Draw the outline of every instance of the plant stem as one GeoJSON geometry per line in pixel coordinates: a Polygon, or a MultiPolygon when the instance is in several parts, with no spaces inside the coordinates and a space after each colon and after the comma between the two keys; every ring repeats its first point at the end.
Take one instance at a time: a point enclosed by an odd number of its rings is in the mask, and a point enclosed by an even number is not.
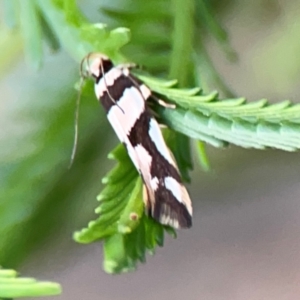
{"type": "Polygon", "coordinates": [[[194,0],[171,0],[174,12],[174,20],[173,43],[171,56],[170,69],[169,74],[171,78],[176,78],[180,87],[191,85],[190,79],[193,74],[192,59],[193,44],[194,34],[194,11],[195,5],[194,0]]]}

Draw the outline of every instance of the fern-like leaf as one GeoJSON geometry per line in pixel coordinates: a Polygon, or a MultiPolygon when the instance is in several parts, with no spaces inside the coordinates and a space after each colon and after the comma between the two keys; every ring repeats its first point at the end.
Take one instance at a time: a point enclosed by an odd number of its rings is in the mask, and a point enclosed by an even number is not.
{"type": "Polygon", "coordinates": [[[13,270],[3,269],[0,268],[0,300],[8,299],[13,298],[27,297],[46,296],[52,296],[61,294],[61,288],[59,284],[51,282],[47,282],[39,281],[33,278],[17,278],[17,272],[13,270]]]}
{"type": "Polygon", "coordinates": [[[170,32],[172,28],[172,13],[169,9],[169,5],[168,1],[153,0],[150,2],[135,0],[130,0],[127,4],[123,4],[126,9],[120,9],[120,7],[113,7],[111,6],[100,9],[113,20],[112,25],[115,26],[122,24],[130,29],[132,37],[130,43],[124,48],[124,52],[128,58],[134,59],[134,62],[142,65],[152,72],[165,72],[168,68],[169,58],[171,47],[171,37],[170,32]]]}
{"type": "Polygon", "coordinates": [[[87,228],[82,229],[74,234],[74,239],[80,243],[90,243],[100,240],[104,240],[104,270],[109,273],[116,273],[123,272],[135,269],[137,261],[145,262],[145,255],[147,250],[153,252],[157,245],[161,246],[163,242],[164,228],[174,235],[174,231],[167,227],[160,224],[148,217],[144,215],[144,206],[142,196],[142,182],[127,153],[123,145],[120,145],[109,154],[109,158],[117,160],[118,164],[104,177],[102,181],[106,186],[98,197],[100,204],[95,212],[100,214],[99,218],[89,223],[87,228]]]}
{"type": "Polygon", "coordinates": [[[249,103],[243,98],[230,99],[220,100],[217,93],[203,94],[199,88],[187,89],[179,89],[174,87],[174,82],[157,80],[153,78],[142,75],[138,75],[140,79],[144,82],[154,91],[165,98],[177,104],[177,109],[169,109],[156,106],[156,110],[162,121],[172,129],[182,133],[192,138],[201,140],[217,147],[221,147],[229,143],[248,148],[264,149],[266,147],[271,147],[288,151],[294,151],[300,148],[300,105],[285,101],[274,104],[269,104],[265,99],[249,103]]]}

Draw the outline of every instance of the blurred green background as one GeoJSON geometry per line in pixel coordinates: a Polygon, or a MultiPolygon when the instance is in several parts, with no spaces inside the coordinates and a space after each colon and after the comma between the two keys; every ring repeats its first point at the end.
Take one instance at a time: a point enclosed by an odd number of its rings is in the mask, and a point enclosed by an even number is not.
{"type": "MultiPolygon", "coordinates": [[[[76,96],[74,85],[79,80],[78,65],[66,52],[52,53],[46,46],[43,67],[37,71],[24,60],[22,38],[16,30],[9,30],[2,20],[0,24],[0,74],[1,78],[0,141],[0,263],[7,268],[13,267],[31,276],[60,282],[64,289],[61,299],[183,299],[281,299],[296,299],[300,293],[300,220],[299,154],[272,150],[261,151],[247,150],[231,146],[226,149],[207,148],[212,170],[207,174],[196,165],[189,188],[194,207],[194,225],[191,230],[180,232],[177,241],[167,237],[164,248],[158,249],[156,255],[147,259],[147,264],[139,266],[138,272],[117,276],[109,276],[101,270],[101,244],[79,245],[72,241],[72,232],[79,229],[95,216],[93,210],[96,206],[96,196],[102,188],[101,179],[114,163],[106,159],[107,152],[117,144],[117,140],[107,123],[104,113],[93,95],[84,95],[80,109],[80,127],[78,153],[72,168],[68,170],[74,135],[74,115],[76,96]]],[[[240,0],[219,4],[213,0],[214,12],[230,34],[232,47],[238,52],[239,61],[234,64],[226,60],[217,43],[208,35],[204,40],[219,74],[237,96],[245,96],[251,100],[267,98],[274,102],[286,99],[298,101],[300,73],[300,18],[300,1],[240,0]]],[[[114,26],[129,26],[113,20],[99,10],[99,1],[79,1],[80,7],[89,19],[95,22],[106,22],[114,26]]],[[[125,52],[131,60],[147,64],[138,42],[138,33],[133,32],[132,43],[125,47],[125,52]]],[[[130,1],[102,1],[101,6],[113,5],[122,8],[131,8],[130,1]]],[[[153,49],[159,53],[167,53],[167,49],[153,49]]]]}

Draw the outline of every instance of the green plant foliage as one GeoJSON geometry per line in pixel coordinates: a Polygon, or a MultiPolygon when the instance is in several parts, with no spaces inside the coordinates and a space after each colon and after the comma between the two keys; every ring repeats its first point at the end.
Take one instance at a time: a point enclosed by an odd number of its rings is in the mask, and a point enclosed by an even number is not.
{"type": "Polygon", "coordinates": [[[143,209],[140,192],[141,190],[141,184],[138,175],[129,158],[122,144],[109,154],[109,158],[117,160],[119,163],[107,176],[103,178],[102,182],[106,184],[105,188],[97,198],[101,205],[96,209],[96,213],[100,213],[102,217],[95,221],[90,222],[87,229],[84,229],[80,232],[75,233],[74,237],[76,241],[83,243],[89,243],[106,237],[120,231],[123,232],[131,232],[139,221],[143,213],[143,209]],[[130,220],[130,213],[136,214],[136,219],[126,225],[127,221],[130,220]],[[126,211],[126,217],[122,216],[122,212],[126,211]],[[135,210],[133,211],[132,203],[135,203],[135,210]],[[120,220],[125,220],[125,222],[120,223],[120,220]]]}
{"type": "Polygon", "coordinates": [[[145,216],[144,209],[142,191],[142,182],[127,153],[123,145],[120,145],[110,153],[108,157],[117,161],[119,163],[101,180],[106,186],[97,198],[100,203],[95,212],[99,214],[99,219],[89,222],[88,227],[74,234],[75,241],[82,243],[90,243],[100,240],[104,240],[104,261],[103,266],[105,271],[109,273],[116,273],[123,272],[135,269],[137,261],[145,262],[145,255],[147,250],[152,254],[157,245],[162,246],[164,233],[164,228],[174,235],[174,231],[145,216]]]}
{"type": "Polygon", "coordinates": [[[108,273],[120,273],[136,270],[137,261],[146,262],[145,253],[154,254],[156,246],[163,246],[164,236],[164,230],[175,237],[177,237],[173,229],[165,226],[163,226],[152,219],[142,215],[140,222],[134,231],[126,234],[122,233],[117,233],[104,240],[104,257],[103,268],[108,273]]]}
{"type": "MultiPolygon", "coordinates": [[[[85,156],[84,164],[75,163],[71,171],[67,169],[71,151],[73,135],[74,112],[76,95],[72,92],[76,72],[73,71],[74,77],[65,77],[60,80],[53,81],[50,75],[36,82],[36,92],[27,91],[29,101],[22,97],[22,103],[27,103],[26,108],[22,108],[20,104],[14,109],[15,126],[19,126],[23,120],[34,124],[18,136],[11,135],[0,141],[7,146],[1,149],[1,157],[0,164],[1,168],[0,215],[1,224],[0,237],[0,263],[6,266],[16,266],[41,241],[60,228],[67,217],[69,209],[68,194],[75,193],[71,196],[73,204],[76,197],[76,183],[82,182],[82,172],[88,173],[96,158],[102,155],[95,141],[104,140],[103,133],[107,131],[107,126],[103,126],[100,132],[95,130],[102,115],[95,113],[95,106],[90,106],[83,96],[81,108],[80,125],[82,134],[81,139],[81,144],[85,150],[78,153],[85,156]]],[[[40,17],[36,16],[36,20],[45,19],[41,22],[48,24],[48,33],[56,38],[57,44],[66,49],[70,49],[70,54],[79,60],[93,47],[81,39],[81,26],[78,30],[70,19],[67,24],[64,10],[58,5],[51,1],[32,1],[31,5],[34,5],[34,10],[40,17]]],[[[128,38],[128,30],[115,30],[113,34],[107,34],[101,43],[108,47],[120,45],[128,38]],[[116,42],[116,38],[124,35],[123,42],[116,42]]],[[[95,96],[88,91],[84,94],[90,98],[95,96]]],[[[31,22],[26,17],[22,22],[31,22]]],[[[15,51],[10,51],[7,55],[12,55],[15,51]]]]}
{"type": "Polygon", "coordinates": [[[19,105],[13,112],[14,116],[14,125],[20,130],[20,134],[13,134],[1,139],[1,143],[6,145],[1,151],[0,167],[1,171],[0,208],[0,218],[1,222],[0,233],[0,261],[2,266],[16,266],[37,244],[50,235],[60,230],[67,217],[71,218],[70,203],[76,199],[76,186],[81,182],[83,173],[89,174],[90,167],[101,154],[97,141],[103,139],[107,132],[107,126],[103,125],[100,131],[95,131],[95,127],[101,118],[101,114],[92,114],[98,106],[96,102],[89,101],[84,97],[81,107],[80,130],[81,134],[80,143],[85,151],[79,149],[79,155],[72,169],[68,170],[73,138],[74,109],[76,96],[72,88],[72,78],[64,78],[58,86],[55,80],[40,74],[40,80],[34,82],[40,86],[33,91],[28,89],[28,96],[22,98],[26,106],[19,105]],[[22,129],[22,120],[32,120],[31,126],[22,129]],[[45,90],[49,94],[45,100],[45,90]],[[57,90],[53,93],[54,83],[57,90]],[[80,156],[84,156],[84,165],[80,156]],[[69,86],[69,90],[64,87],[69,86]],[[35,116],[33,121],[31,116],[35,116]]]}
{"type": "MultiPolygon", "coordinates": [[[[23,37],[26,56],[34,68],[40,67],[43,60],[43,40],[55,51],[62,49],[79,63],[88,52],[104,52],[117,63],[131,60],[146,67],[155,77],[151,77],[136,71],[136,75],[160,97],[177,105],[175,109],[152,105],[158,119],[171,129],[165,132],[166,140],[175,156],[184,180],[190,181],[189,171],[193,168],[190,150],[190,137],[198,142],[198,154],[205,168],[209,168],[203,142],[218,147],[224,147],[230,143],[241,147],[261,149],[269,147],[290,151],[300,149],[300,106],[287,101],[269,105],[266,99],[248,103],[243,97],[219,99],[217,92],[205,92],[205,80],[201,81],[201,87],[190,88],[199,84],[197,73],[213,75],[219,84],[223,84],[211,63],[201,38],[195,46],[193,42],[200,29],[205,28],[219,41],[226,53],[233,57],[235,52],[230,48],[227,34],[218,23],[207,1],[179,0],[154,1],[124,0],[124,9],[111,6],[101,10],[113,19],[116,28],[111,30],[103,23],[92,24],[77,6],[75,0],[4,0],[5,22],[12,27],[19,27],[23,37]],[[200,15],[200,22],[195,22],[191,15],[200,15]],[[157,77],[170,77],[178,80],[162,80],[157,77]],[[198,53],[201,59],[195,58],[198,53]]],[[[76,196],[76,184],[86,179],[81,174],[88,174],[98,154],[94,147],[95,141],[105,137],[107,126],[99,133],[94,128],[100,118],[92,106],[83,105],[81,123],[85,136],[82,166],[73,169],[71,178],[66,179],[65,174],[72,134],[67,128],[73,121],[70,106],[76,95],[62,90],[65,85],[71,87],[73,78],[68,81],[60,81],[50,90],[46,100],[44,94],[35,96],[26,109],[26,116],[39,116],[33,131],[23,133],[22,137],[0,163],[3,170],[1,174],[0,208],[0,261],[10,265],[19,263],[34,245],[56,229],[51,218],[62,222],[56,222],[59,227],[68,215],[67,194],[73,201],[76,196]],[[58,94],[52,99],[49,95],[54,90],[58,94]],[[17,152],[15,148],[22,149],[22,153],[17,152]]],[[[82,230],[75,233],[74,238],[77,242],[88,243],[101,240],[104,246],[104,269],[109,273],[118,273],[135,269],[138,261],[145,262],[146,251],[153,253],[156,247],[163,245],[164,231],[175,234],[173,230],[158,223],[145,215],[142,198],[142,183],[123,146],[119,146],[108,156],[118,162],[103,180],[105,187],[98,197],[100,204],[96,211],[99,217],[82,230]]],[[[95,98],[92,84],[87,84],[83,91],[83,97],[95,98]]],[[[0,45],[7,44],[0,34],[0,45]]],[[[14,49],[5,52],[5,60],[14,49]]],[[[17,120],[20,112],[15,112],[17,120]]]]}
{"type": "Polygon", "coordinates": [[[267,147],[271,147],[289,151],[294,151],[299,149],[300,125],[299,126],[300,104],[293,105],[289,100],[274,104],[268,104],[267,100],[263,99],[256,102],[247,103],[245,98],[229,99],[219,100],[217,93],[203,94],[199,88],[187,89],[178,89],[173,86],[175,82],[169,81],[164,82],[141,75],[138,77],[143,81],[154,91],[177,104],[177,109],[168,109],[157,106],[157,111],[166,125],[173,129],[193,138],[207,142],[214,146],[219,147],[225,146],[227,142],[247,148],[252,148],[263,149],[267,147]]]}
{"type": "Polygon", "coordinates": [[[33,278],[22,278],[17,277],[17,272],[13,270],[1,269],[0,267],[0,300],[12,298],[46,296],[52,296],[61,294],[61,288],[59,284],[51,282],[46,282],[38,281],[33,278]]]}

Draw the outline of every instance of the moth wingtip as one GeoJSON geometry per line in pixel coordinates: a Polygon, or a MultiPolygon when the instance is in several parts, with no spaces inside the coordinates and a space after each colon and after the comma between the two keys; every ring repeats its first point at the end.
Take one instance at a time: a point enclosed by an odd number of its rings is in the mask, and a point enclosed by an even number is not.
{"type": "Polygon", "coordinates": [[[179,217],[178,219],[171,219],[165,223],[161,222],[165,225],[167,225],[173,227],[175,229],[188,229],[192,227],[192,221],[191,217],[182,219],[184,218],[179,217]]]}
{"type": "Polygon", "coordinates": [[[170,208],[166,208],[163,204],[163,206],[158,207],[157,206],[153,215],[154,219],[155,219],[162,224],[165,225],[173,227],[175,229],[187,229],[192,227],[192,217],[188,212],[187,210],[183,208],[176,210],[170,210],[170,208]]]}

